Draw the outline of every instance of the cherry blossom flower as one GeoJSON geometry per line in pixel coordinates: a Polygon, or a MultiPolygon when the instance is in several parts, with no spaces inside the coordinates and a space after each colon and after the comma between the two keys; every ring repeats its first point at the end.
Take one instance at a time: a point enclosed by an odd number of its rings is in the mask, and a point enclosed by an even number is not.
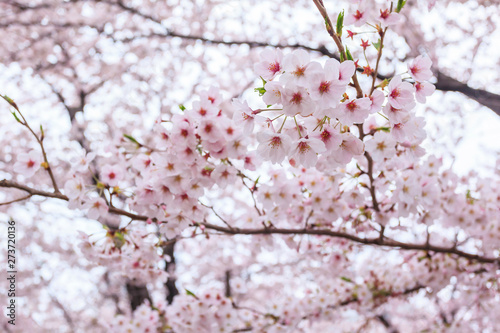
{"type": "Polygon", "coordinates": [[[309,53],[302,49],[298,49],[284,57],[283,62],[284,73],[280,78],[280,82],[288,83],[292,83],[296,85],[306,86],[310,76],[315,74],[316,72],[322,66],[316,66],[311,63],[309,53]]]}
{"type": "Polygon", "coordinates": [[[248,105],[247,101],[242,102],[237,99],[233,99],[232,104],[235,109],[233,117],[233,121],[237,124],[243,124],[243,134],[248,135],[252,133],[254,128],[255,122],[255,118],[262,118],[254,113],[252,109],[248,105]]]}
{"type": "Polygon", "coordinates": [[[382,131],[377,131],[374,135],[372,139],[365,142],[365,148],[370,154],[375,161],[382,161],[386,158],[389,158],[395,155],[396,151],[396,141],[392,138],[390,134],[382,131]]]}
{"type": "Polygon", "coordinates": [[[103,198],[99,197],[97,197],[90,200],[85,204],[85,208],[87,208],[88,209],[87,216],[91,219],[97,220],[100,217],[102,217],[106,215],[108,211],[108,206],[103,198]]]}
{"type": "Polygon", "coordinates": [[[414,88],[411,84],[407,82],[403,82],[400,75],[393,77],[388,86],[389,93],[388,96],[388,101],[391,106],[398,109],[407,108],[412,108],[414,103],[414,98],[413,94],[414,88]]]}
{"type": "Polygon", "coordinates": [[[262,98],[266,105],[282,104],[282,96],[283,86],[281,82],[272,81],[268,81],[265,85],[266,92],[264,94],[262,98]]]}
{"type": "Polygon", "coordinates": [[[338,150],[332,155],[336,161],[342,164],[346,164],[350,162],[353,156],[357,156],[363,154],[364,150],[364,143],[352,134],[348,132],[342,134],[342,141],[340,145],[338,150]]]}
{"type": "Polygon", "coordinates": [[[420,82],[429,80],[433,74],[431,70],[432,62],[429,57],[420,55],[421,56],[416,57],[408,68],[412,76],[415,80],[420,82]]]}
{"type": "Polygon", "coordinates": [[[264,131],[257,134],[257,139],[259,143],[257,150],[262,157],[266,160],[270,160],[273,164],[277,163],[281,163],[289,152],[291,148],[291,139],[288,135],[281,133],[275,133],[271,131],[264,131]]]}
{"type": "Polygon", "coordinates": [[[202,91],[199,93],[199,97],[201,101],[208,100],[211,104],[216,105],[214,106],[219,105],[222,101],[222,96],[220,92],[219,88],[213,86],[206,90],[202,91]]]}
{"type": "Polygon", "coordinates": [[[354,74],[356,67],[353,61],[348,60],[341,63],[339,69],[339,73],[338,84],[342,86],[347,85],[348,85],[351,79],[354,74]]]}
{"type": "Polygon", "coordinates": [[[355,99],[341,103],[337,109],[335,110],[335,114],[339,120],[343,125],[351,126],[355,123],[361,123],[368,117],[370,108],[372,103],[369,98],[365,97],[366,98],[355,99]]]}
{"type": "Polygon", "coordinates": [[[140,154],[133,160],[132,165],[134,168],[140,172],[144,172],[153,166],[152,159],[150,155],[142,154],[140,154]]]}
{"type": "Polygon", "coordinates": [[[296,158],[299,164],[307,168],[315,166],[318,159],[317,154],[326,151],[325,145],[322,141],[315,138],[303,137],[298,142],[294,143],[295,147],[290,154],[290,158],[296,158]]]}
{"type": "Polygon", "coordinates": [[[222,132],[217,123],[215,118],[211,116],[211,118],[204,119],[200,122],[198,133],[202,139],[203,140],[212,143],[220,142],[223,138],[222,132]]]}
{"type": "Polygon", "coordinates": [[[214,117],[218,114],[219,109],[208,100],[204,101],[197,101],[193,102],[193,108],[186,113],[198,122],[204,119],[210,119],[214,117]]]}
{"type": "Polygon", "coordinates": [[[403,122],[405,118],[409,117],[409,113],[410,112],[405,109],[393,107],[391,104],[388,103],[384,106],[383,111],[384,113],[388,118],[391,123],[394,124],[403,122]]]}
{"type": "Polygon", "coordinates": [[[228,165],[224,164],[219,164],[213,171],[211,176],[219,187],[224,188],[228,185],[233,184],[235,183],[237,179],[237,175],[236,170],[232,167],[228,165]]]}
{"type": "Polygon", "coordinates": [[[404,172],[406,173],[398,180],[397,185],[397,198],[401,201],[410,205],[414,203],[415,197],[421,193],[421,187],[417,180],[417,177],[414,171],[408,171],[404,172]]]}
{"type": "Polygon", "coordinates": [[[415,82],[415,94],[416,100],[420,103],[425,103],[426,101],[426,97],[427,97],[433,94],[435,90],[436,89],[434,85],[428,82],[415,82]]]}
{"type": "Polygon", "coordinates": [[[309,88],[309,92],[312,98],[317,104],[319,110],[322,110],[330,108],[334,108],[339,104],[341,96],[345,92],[346,86],[339,83],[340,69],[340,63],[334,59],[328,59],[325,64],[324,70],[317,70],[318,74],[311,76],[308,86],[309,88]]]}
{"type": "Polygon", "coordinates": [[[353,24],[357,27],[359,27],[363,25],[367,21],[368,17],[364,11],[358,8],[355,12],[350,14],[345,17],[344,23],[345,25],[349,25],[353,24]]]}
{"type": "Polygon", "coordinates": [[[372,113],[378,112],[381,110],[383,102],[385,101],[385,96],[383,92],[377,89],[375,89],[369,98],[372,103],[369,112],[372,113]]]}
{"type": "Polygon", "coordinates": [[[17,155],[17,161],[14,165],[14,170],[19,173],[26,177],[30,177],[34,175],[40,168],[43,161],[42,154],[32,149],[29,153],[25,153],[17,155]]]}
{"type": "Polygon", "coordinates": [[[112,187],[117,186],[119,182],[124,179],[123,178],[125,173],[122,167],[118,165],[111,165],[107,164],[102,167],[100,174],[101,178],[101,180],[106,184],[107,184],[112,187]]]}
{"type": "Polygon", "coordinates": [[[67,197],[71,200],[76,200],[74,199],[82,198],[84,193],[85,188],[84,183],[82,179],[78,177],[76,177],[68,180],[64,185],[64,192],[67,197]]]}
{"type": "Polygon", "coordinates": [[[76,171],[77,172],[87,172],[90,164],[94,159],[97,155],[93,152],[86,153],[82,150],[78,155],[80,156],[72,157],[70,160],[71,166],[72,164],[72,169],[76,171]]]}
{"type": "Polygon", "coordinates": [[[315,110],[315,105],[306,89],[300,86],[294,85],[287,85],[284,90],[282,95],[283,103],[283,111],[285,115],[290,116],[294,116],[298,114],[305,116],[312,114],[315,110]]]}
{"type": "Polygon", "coordinates": [[[401,21],[401,15],[398,13],[392,12],[391,13],[389,9],[385,9],[385,10],[380,9],[380,14],[377,19],[378,19],[381,24],[381,28],[397,24],[401,21]]]}
{"type": "Polygon", "coordinates": [[[273,50],[274,49],[266,49],[260,53],[261,61],[254,65],[254,69],[257,75],[261,77],[266,80],[272,80],[276,75],[281,73],[283,69],[282,60],[283,62],[283,54],[281,50],[277,49],[273,50]]]}
{"type": "Polygon", "coordinates": [[[327,152],[330,153],[338,149],[342,141],[342,137],[338,130],[339,129],[334,129],[331,125],[325,124],[321,131],[313,132],[312,137],[316,138],[322,141],[325,146],[327,152]]]}

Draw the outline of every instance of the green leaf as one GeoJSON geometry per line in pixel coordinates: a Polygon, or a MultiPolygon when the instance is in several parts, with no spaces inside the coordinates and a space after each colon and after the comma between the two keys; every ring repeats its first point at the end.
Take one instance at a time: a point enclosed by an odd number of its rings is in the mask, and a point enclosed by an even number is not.
{"type": "Polygon", "coordinates": [[[44,131],[42,125],[40,125],[41,136],[41,140],[45,139],[44,138],[44,131]]]}
{"type": "Polygon", "coordinates": [[[14,117],[16,120],[17,121],[20,123],[22,123],[21,120],[20,120],[15,112],[11,112],[14,117]]]}
{"type": "Polygon", "coordinates": [[[343,53],[341,51],[340,56],[340,62],[344,62],[345,60],[343,53]]]}
{"type": "Polygon", "coordinates": [[[377,51],[380,51],[381,47],[383,48],[382,44],[381,43],[381,39],[379,39],[376,43],[372,43],[374,47],[375,47],[377,51]]]}
{"type": "Polygon", "coordinates": [[[381,131],[389,133],[390,131],[390,127],[379,127],[375,129],[377,130],[375,131],[381,131]]]}
{"type": "Polygon", "coordinates": [[[189,290],[185,288],[186,294],[186,295],[196,297],[194,298],[198,298],[194,293],[189,290]]]}
{"type": "Polygon", "coordinates": [[[5,101],[6,101],[13,107],[18,111],[19,111],[18,107],[14,101],[12,99],[5,95],[0,95],[5,101]]]}
{"type": "Polygon", "coordinates": [[[353,281],[349,278],[343,276],[339,277],[344,281],[351,283],[353,283],[353,281]]]}
{"type": "Polygon", "coordinates": [[[259,93],[259,96],[263,96],[265,94],[266,90],[264,87],[259,87],[261,88],[256,88],[253,90],[259,93]]]}
{"type": "Polygon", "coordinates": [[[337,19],[336,30],[338,36],[340,37],[342,35],[342,31],[344,18],[344,11],[340,12],[337,19]]]}
{"type": "Polygon", "coordinates": [[[179,103],[179,107],[181,111],[185,111],[186,109],[186,107],[184,105],[180,104],[179,103]]]}
{"type": "Polygon", "coordinates": [[[123,134],[123,136],[132,142],[138,144],[136,145],[140,145],[140,143],[133,137],[129,135],[125,134],[123,134]]]}
{"type": "Polygon", "coordinates": [[[353,60],[353,58],[348,48],[347,47],[346,45],[346,52],[347,60],[353,60]]]}
{"type": "Polygon", "coordinates": [[[398,0],[397,8],[396,8],[395,12],[399,13],[402,9],[406,3],[408,1],[404,0],[398,0]]]}

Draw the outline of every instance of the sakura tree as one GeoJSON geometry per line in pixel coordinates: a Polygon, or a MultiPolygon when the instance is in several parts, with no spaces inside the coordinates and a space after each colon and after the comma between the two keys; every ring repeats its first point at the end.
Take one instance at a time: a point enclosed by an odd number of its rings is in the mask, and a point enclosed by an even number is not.
{"type": "MultiPolygon", "coordinates": [[[[329,1],[325,0],[255,1],[44,0],[7,0],[0,3],[2,60],[0,178],[0,214],[5,231],[15,223],[16,317],[2,316],[2,331],[10,332],[499,332],[497,316],[500,310],[500,159],[496,158],[466,174],[458,175],[451,164],[458,152],[454,144],[467,139],[468,125],[463,119],[473,113],[490,117],[492,126],[500,113],[499,71],[493,71],[499,7],[491,1],[329,1]]],[[[2,278],[1,304],[11,304],[11,281],[2,278]]]]}

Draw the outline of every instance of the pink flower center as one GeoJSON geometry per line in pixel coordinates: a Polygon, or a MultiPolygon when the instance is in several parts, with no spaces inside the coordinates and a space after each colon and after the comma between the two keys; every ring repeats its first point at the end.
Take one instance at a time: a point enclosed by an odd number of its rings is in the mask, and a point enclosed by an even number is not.
{"type": "Polygon", "coordinates": [[[328,142],[326,141],[330,140],[331,136],[330,132],[329,132],[326,130],[324,130],[321,134],[321,138],[323,142],[328,142]]]}
{"type": "Polygon", "coordinates": [[[395,99],[401,95],[400,91],[401,90],[397,88],[393,90],[390,95],[391,98],[395,99]]]}
{"type": "Polygon", "coordinates": [[[387,9],[384,11],[380,10],[380,14],[381,12],[380,17],[383,19],[387,19],[390,14],[389,10],[387,9]]]}
{"type": "Polygon", "coordinates": [[[310,146],[305,142],[299,142],[298,147],[299,153],[303,154],[309,151],[310,150],[310,146]]]}
{"type": "Polygon", "coordinates": [[[330,90],[330,86],[331,84],[329,81],[325,81],[320,84],[319,89],[320,93],[326,93],[330,90]]]}
{"type": "Polygon", "coordinates": [[[347,103],[346,107],[349,111],[353,112],[357,109],[357,105],[356,105],[355,101],[350,101],[352,102],[347,103]]]}
{"type": "Polygon", "coordinates": [[[114,179],[116,176],[117,175],[113,172],[110,172],[108,175],[108,176],[110,179],[114,179]]]}
{"type": "Polygon", "coordinates": [[[379,142],[377,145],[377,150],[381,150],[381,151],[385,150],[386,147],[385,142],[379,142]]]}
{"type": "Polygon", "coordinates": [[[295,72],[293,72],[294,75],[298,77],[303,76],[305,72],[305,67],[297,67],[295,72]]]}
{"type": "Polygon", "coordinates": [[[276,148],[280,146],[282,142],[280,137],[274,136],[276,137],[274,137],[270,140],[270,144],[271,148],[276,148]]]}
{"type": "Polygon", "coordinates": [[[27,162],[27,167],[30,168],[34,167],[35,163],[34,161],[30,160],[27,162]]]}
{"type": "Polygon", "coordinates": [[[268,70],[274,74],[280,71],[281,69],[281,67],[279,63],[278,62],[274,62],[269,65],[268,70]]]}
{"type": "Polygon", "coordinates": [[[357,10],[355,14],[354,13],[354,17],[356,20],[360,20],[363,16],[364,13],[363,13],[358,10],[357,10]]]}
{"type": "Polygon", "coordinates": [[[300,92],[296,92],[298,93],[294,93],[292,97],[291,102],[295,104],[300,104],[303,98],[300,92]]]}

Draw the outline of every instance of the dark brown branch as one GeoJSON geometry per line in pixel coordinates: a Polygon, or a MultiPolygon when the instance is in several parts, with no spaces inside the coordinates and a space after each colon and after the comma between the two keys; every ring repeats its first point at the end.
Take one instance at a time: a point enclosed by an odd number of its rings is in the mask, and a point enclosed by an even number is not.
{"type": "MultiPolygon", "coordinates": [[[[422,244],[414,243],[405,243],[383,237],[366,238],[343,232],[326,229],[310,229],[276,228],[272,227],[260,228],[230,228],[209,223],[205,222],[194,224],[198,226],[202,225],[206,228],[230,235],[271,235],[275,234],[280,235],[310,235],[325,236],[346,239],[360,244],[371,245],[408,250],[413,250],[448,254],[452,254],[464,258],[482,263],[487,263],[500,265],[500,258],[487,257],[481,255],[468,253],[461,250],[454,246],[450,247],[446,247],[431,245],[426,242],[422,244]]],[[[0,181],[0,187],[15,188],[22,190],[33,195],[55,198],[68,201],[68,197],[60,193],[48,192],[34,189],[18,183],[4,179],[0,181]]],[[[114,207],[109,207],[108,213],[129,217],[134,220],[143,221],[147,221],[148,216],[138,215],[128,211],[114,207]]]]}
{"type": "Polygon", "coordinates": [[[438,71],[435,75],[437,77],[437,81],[435,84],[437,90],[446,91],[452,91],[459,92],[494,111],[498,115],[500,116],[500,95],[498,94],[491,93],[485,90],[479,89],[475,89],[470,87],[466,84],[452,78],[438,71]]]}
{"type": "Polygon", "coordinates": [[[178,295],[179,292],[176,286],[175,269],[175,257],[174,253],[176,241],[175,239],[165,243],[163,247],[163,251],[164,255],[168,255],[170,257],[170,261],[165,261],[165,270],[169,275],[169,276],[165,284],[165,287],[167,291],[167,295],[166,297],[168,304],[172,304],[174,297],[178,295]]]}
{"type": "Polygon", "coordinates": [[[270,235],[274,234],[289,235],[311,235],[326,236],[346,239],[360,244],[381,246],[406,250],[412,250],[429,251],[438,253],[453,254],[470,260],[474,260],[483,263],[500,263],[500,258],[492,258],[469,253],[462,251],[455,247],[443,247],[425,244],[405,243],[390,239],[377,237],[373,238],[363,238],[352,234],[326,229],[299,229],[277,228],[264,228],[258,229],[236,228],[231,229],[221,226],[206,223],[202,223],[206,228],[218,231],[227,234],[260,235],[270,235]]]}
{"type": "Polygon", "coordinates": [[[151,304],[151,297],[150,297],[148,289],[143,285],[137,285],[132,281],[130,281],[126,283],[127,294],[128,293],[132,311],[133,311],[143,304],[145,300],[148,300],[151,304]]]}

